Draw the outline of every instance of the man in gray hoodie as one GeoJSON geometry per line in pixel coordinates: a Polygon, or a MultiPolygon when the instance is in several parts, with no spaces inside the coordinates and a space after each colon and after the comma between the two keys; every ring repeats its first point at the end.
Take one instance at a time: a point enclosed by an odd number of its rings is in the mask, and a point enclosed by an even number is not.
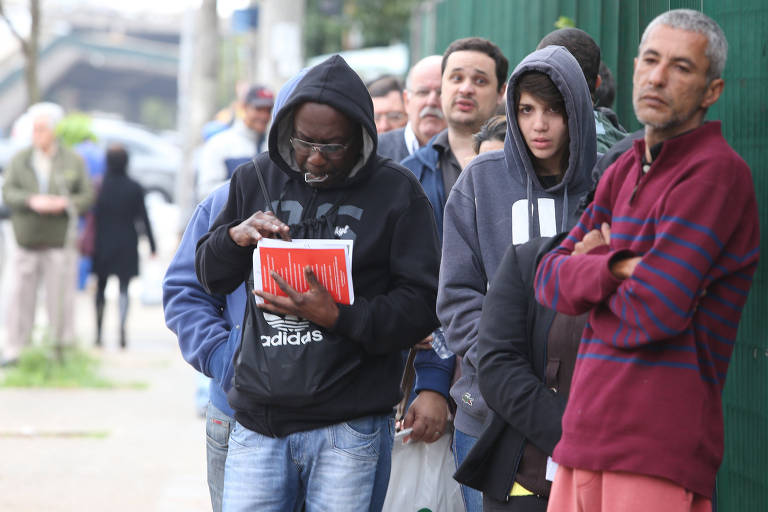
{"type": "MultiPolygon", "coordinates": [[[[552,236],[573,226],[577,219],[574,213],[580,198],[591,187],[590,172],[596,160],[596,137],[592,100],[584,75],[576,59],[562,46],[550,46],[530,54],[514,70],[507,87],[507,136],[503,151],[493,151],[479,155],[467,166],[454,185],[445,207],[443,242],[437,305],[437,314],[444,329],[447,346],[461,357],[461,376],[450,391],[458,406],[455,421],[455,454],[458,464],[463,460],[481,432],[488,410],[477,386],[477,340],[481,311],[487,288],[509,244],[520,244],[539,236],[552,236]],[[516,90],[522,75],[545,75],[558,91],[564,110],[549,123],[542,121],[519,123],[518,118],[525,120],[524,112],[541,111],[527,95],[516,90]],[[567,127],[565,139],[555,160],[557,169],[554,175],[542,166],[560,136],[553,135],[552,125],[557,119],[567,127]]],[[[464,492],[468,510],[474,510],[471,493],[464,492]]],[[[551,115],[551,110],[545,108],[541,115],[551,115]]]]}

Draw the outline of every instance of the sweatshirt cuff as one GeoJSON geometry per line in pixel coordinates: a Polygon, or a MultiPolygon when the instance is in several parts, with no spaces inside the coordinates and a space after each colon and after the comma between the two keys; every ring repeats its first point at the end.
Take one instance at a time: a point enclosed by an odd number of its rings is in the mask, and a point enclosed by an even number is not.
{"type": "Polygon", "coordinates": [[[209,377],[220,383],[223,376],[224,370],[229,358],[227,347],[227,341],[226,339],[216,347],[211,353],[208,359],[205,374],[209,377]]]}
{"type": "Polygon", "coordinates": [[[615,251],[606,251],[605,256],[605,263],[602,267],[602,269],[599,277],[601,289],[607,289],[614,290],[620,286],[625,280],[615,276],[611,270],[611,266],[615,261],[635,257],[636,255],[632,250],[624,249],[615,251]]]}
{"type": "Polygon", "coordinates": [[[419,350],[417,354],[414,364],[416,376],[414,387],[414,391],[418,393],[423,390],[430,390],[441,394],[449,403],[451,399],[450,394],[450,388],[455,366],[455,356],[446,359],[442,359],[432,350],[419,350]]]}
{"type": "Polygon", "coordinates": [[[360,327],[357,325],[360,320],[361,315],[357,314],[355,310],[355,305],[337,304],[338,310],[338,316],[335,323],[329,331],[329,332],[340,335],[353,340],[357,341],[359,338],[360,327]]]}
{"type": "Polygon", "coordinates": [[[229,235],[229,229],[236,226],[242,222],[240,220],[236,220],[227,225],[217,228],[211,235],[210,239],[213,245],[215,255],[224,260],[238,262],[242,261],[243,256],[249,254],[254,250],[255,246],[240,247],[229,235]]]}

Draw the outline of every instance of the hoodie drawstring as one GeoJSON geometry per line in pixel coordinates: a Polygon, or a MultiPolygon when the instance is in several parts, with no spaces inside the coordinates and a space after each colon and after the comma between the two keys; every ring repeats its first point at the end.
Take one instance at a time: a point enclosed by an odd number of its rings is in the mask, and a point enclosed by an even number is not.
{"type": "Polygon", "coordinates": [[[534,204],[532,198],[532,181],[530,176],[526,176],[527,181],[526,192],[527,196],[529,217],[528,228],[529,233],[528,240],[532,240],[535,237],[533,228],[534,224],[534,215],[535,211],[534,204]]]}
{"type": "Polygon", "coordinates": [[[569,207],[568,209],[569,204],[568,193],[568,185],[567,182],[564,186],[563,201],[563,208],[560,232],[565,232],[569,231],[568,227],[569,207]]]}

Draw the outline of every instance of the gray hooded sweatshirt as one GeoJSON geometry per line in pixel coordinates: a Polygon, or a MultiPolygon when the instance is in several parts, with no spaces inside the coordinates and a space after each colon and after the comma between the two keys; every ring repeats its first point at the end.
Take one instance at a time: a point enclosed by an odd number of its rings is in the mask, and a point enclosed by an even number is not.
{"type": "Polygon", "coordinates": [[[450,193],[445,208],[442,255],[437,303],[437,314],[444,329],[447,346],[461,357],[461,376],[451,389],[451,394],[458,406],[455,421],[456,428],[465,434],[478,437],[489,409],[480,394],[477,378],[478,356],[477,345],[482,306],[488,286],[509,244],[520,244],[539,236],[552,236],[561,231],[567,231],[579,220],[575,212],[580,199],[591,187],[590,173],[596,159],[596,136],[592,101],[583,73],[574,57],[564,47],[550,46],[530,54],[513,71],[507,86],[507,135],[503,151],[494,151],[479,155],[464,170],[450,193]],[[568,167],[561,182],[545,190],[536,174],[524,139],[519,130],[514,102],[514,90],[518,77],[526,71],[539,71],[547,74],[563,96],[568,119],[569,141],[568,167]]]}

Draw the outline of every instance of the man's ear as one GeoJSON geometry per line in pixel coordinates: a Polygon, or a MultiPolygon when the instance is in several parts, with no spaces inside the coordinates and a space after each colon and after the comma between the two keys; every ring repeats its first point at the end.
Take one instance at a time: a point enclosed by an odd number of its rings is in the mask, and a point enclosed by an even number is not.
{"type": "Polygon", "coordinates": [[[507,85],[506,81],[500,89],[498,95],[497,100],[497,104],[501,104],[505,101],[505,97],[507,85]]]}
{"type": "Polygon", "coordinates": [[[724,89],[724,81],[722,78],[718,78],[711,81],[708,85],[703,99],[701,105],[702,108],[707,109],[717,101],[722,93],[724,89]]]}
{"type": "Polygon", "coordinates": [[[602,83],[602,77],[598,74],[595,81],[595,90],[597,90],[600,86],[602,83]]]}
{"type": "Polygon", "coordinates": [[[402,97],[403,105],[407,110],[409,98],[409,94],[407,89],[404,89],[402,93],[402,97]]]}

